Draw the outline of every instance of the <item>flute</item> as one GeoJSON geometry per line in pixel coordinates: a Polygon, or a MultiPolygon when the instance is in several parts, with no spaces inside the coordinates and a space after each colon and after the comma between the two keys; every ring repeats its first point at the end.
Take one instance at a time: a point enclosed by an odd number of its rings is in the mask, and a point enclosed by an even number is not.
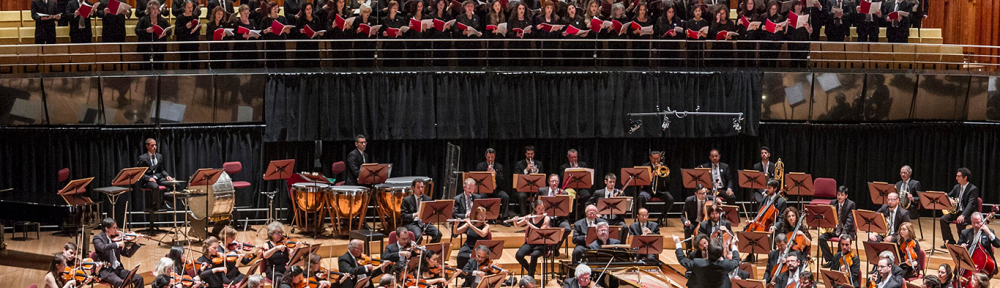
{"type": "Polygon", "coordinates": [[[504,223],[515,222],[520,221],[524,219],[533,219],[539,217],[543,217],[547,216],[547,213],[544,213],[540,215],[529,215],[525,216],[515,217],[511,219],[505,220],[504,223]]]}

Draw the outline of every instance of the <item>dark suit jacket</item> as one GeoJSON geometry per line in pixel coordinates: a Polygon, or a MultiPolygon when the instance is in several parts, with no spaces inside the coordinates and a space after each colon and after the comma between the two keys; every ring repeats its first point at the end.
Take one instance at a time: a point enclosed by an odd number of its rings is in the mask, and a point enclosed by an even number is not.
{"type": "MultiPolygon", "coordinates": [[[[860,287],[859,278],[857,277],[860,273],[860,260],[856,253],[853,253],[851,259],[852,264],[849,268],[850,274],[850,279],[853,287],[860,287]]],[[[836,271],[840,271],[841,267],[840,261],[844,256],[842,252],[839,252],[834,255],[832,262],[831,270],[836,271]]]]}
{"type": "MultiPolygon", "coordinates": [[[[575,222],[573,226],[573,234],[572,243],[579,246],[584,246],[588,244],[585,243],[588,229],[587,218],[583,218],[575,222]]],[[[595,224],[604,222],[608,222],[601,218],[596,218],[594,222],[595,224]]]]}
{"type": "Polygon", "coordinates": [[[370,157],[366,152],[362,154],[362,152],[354,148],[347,156],[347,164],[345,184],[348,185],[355,185],[358,183],[358,179],[361,165],[367,163],[374,163],[370,157]]]}
{"type": "MultiPolygon", "coordinates": [[[[889,278],[887,284],[882,288],[901,288],[905,287],[903,283],[902,277],[895,275],[894,275],[889,278]]],[[[877,282],[876,285],[877,287],[877,282]]]]}
{"type": "MultiPolygon", "coordinates": [[[[914,198],[909,210],[911,213],[916,212],[920,204],[919,193],[923,191],[921,187],[920,182],[916,180],[910,179],[907,183],[908,191],[912,194],[913,198],[914,198]]],[[[902,181],[898,181],[895,185],[896,191],[901,191],[901,186],[902,188],[903,182],[902,181]]]]}
{"type": "MultiPolygon", "coordinates": [[[[659,193],[666,194],[670,192],[668,191],[670,182],[670,177],[656,177],[654,170],[653,173],[653,177],[651,180],[656,182],[657,186],[657,191],[651,191],[652,185],[643,186],[639,186],[638,190],[650,192],[650,195],[655,196],[659,193]]],[[[639,166],[647,166],[652,168],[651,162],[646,162],[639,166]]],[[[622,179],[623,182],[628,179],[622,179]]]]}
{"type": "Polygon", "coordinates": [[[682,249],[676,249],[675,253],[677,258],[682,266],[692,272],[692,276],[688,281],[688,287],[731,287],[731,283],[728,276],[730,272],[739,267],[738,261],[732,260],[722,260],[692,259],[687,258],[682,249]]]}
{"type": "MultiPolygon", "coordinates": [[[[893,233],[889,235],[894,237],[898,236],[898,231],[901,224],[905,223],[910,221],[909,212],[900,206],[896,206],[897,210],[895,215],[895,219],[892,224],[893,226],[893,233]]],[[[887,204],[883,204],[881,208],[876,212],[882,213],[886,218],[887,223],[892,220],[888,218],[891,211],[887,204]]]]}
{"type": "Polygon", "coordinates": [[[764,276],[765,282],[767,282],[772,278],[771,275],[772,271],[778,263],[780,256],[783,251],[778,249],[768,252],[768,260],[764,276]]]}
{"type": "MultiPolygon", "coordinates": [[[[112,262],[111,259],[115,259],[120,263],[122,263],[120,257],[123,249],[119,247],[116,243],[112,242],[108,236],[103,232],[95,235],[92,239],[93,242],[95,255],[94,260],[104,262],[112,262]]],[[[107,264],[104,268],[110,268],[107,264]]]]}
{"type": "MultiPolygon", "coordinates": [[[[736,188],[739,186],[734,186],[732,180],[731,174],[730,167],[727,163],[719,162],[719,172],[722,183],[721,191],[725,191],[728,188],[736,188]]],[[[711,168],[713,163],[705,163],[697,167],[701,168],[711,168]]]]}
{"type": "Polygon", "coordinates": [[[469,285],[463,284],[463,287],[467,287],[476,286],[471,284],[476,279],[472,272],[479,270],[479,265],[478,261],[475,256],[470,258],[465,266],[461,268],[464,273],[465,271],[463,278],[465,278],[465,283],[469,283],[469,285]]]}
{"type": "MultiPolygon", "coordinates": [[[[687,197],[683,208],[683,212],[681,216],[682,223],[685,221],[690,221],[692,224],[692,226],[697,225],[698,213],[698,203],[697,196],[693,195],[687,197]]],[[[714,197],[706,195],[705,203],[711,203],[714,201],[714,197]]]]}
{"type": "MultiPolygon", "coordinates": [[[[366,271],[365,267],[358,264],[356,260],[347,252],[338,258],[338,270],[342,273],[346,273],[358,276],[365,275],[369,276],[368,281],[370,282],[372,278],[382,274],[381,268],[377,267],[370,271],[366,271]]],[[[349,277],[338,287],[345,288],[353,288],[357,282],[356,282],[360,277],[349,277]]]]}
{"type": "MultiPolygon", "coordinates": [[[[703,221],[702,220],[698,233],[702,234],[711,235],[711,233],[714,227],[712,221],[709,219],[707,219],[703,221]]],[[[726,220],[722,219],[720,219],[719,225],[725,227],[730,231],[733,231],[731,227],[731,223],[726,220]]]]}
{"type": "Polygon", "coordinates": [[[152,165],[150,154],[147,152],[140,155],[136,167],[150,167],[145,172],[139,184],[142,185],[149,181],[150,178],[155,178],[158,182],[171,175],[166,171],[165,172],[164,163],[165,159],[163,157],[160,153],[156,153],[155,157],[157,161],[157,165],[152,165]]]}
{"type": "MultiPolygon", "coordinates": [[[[980,192],[977,186],[971,183],[967,183],[967,187],[965,192],[962,196],[962,199],[958,200],[962,209],[961,214],[965,216],[966,222],[970,221],[971,215],[977,209],[976,204],[977,200],[980,196],[980,192]]],[[[948,194],[948,197],[955,198],[959,197],[961,189],[961,185],[956,184],[953,188],[948,194]]]]}
{"type": "MultiPolygon", "coordinates": [[[[54,16],[58,14],[63,14],[58,9],[56,0],[49,0],[46,4],[41,0],[33,0],[31,3],[31,16],[36,24],[36,31],[39,29],[45,29],[47,33],[51,32],[54,37],[55,31],[56,19],[41,20],[41,16],[37,15],[40,13],[54,16]]],[[[37,31],[35,35],[39,35],[37,31]]]]}
{"type": "MultiPolygon", "coordinates": [[[[565,163],[559,166],[559,174],[561,178],[567,168],[571,168],[569,163],[565,163]]],[[[588,163],[581,161],[577,161],[578,168],[591,168],[586,164],[588,163]]],[[[595,180],[598,178],[596,174],[595,176],[595,180]]]]}
{"type": "MultiPolygon", "coordinates": [[[[411,195],[404,197],[400,208],[402,220],[402,222],[404,225],[412,223],[419,219],[414,218],[412,214],[417,212],[419,208],[416,202],[415,195],[411,195]]],[[[429,201],[433,201],[430,197],[426,195],[421,195],[421,202],[429,201]]]]}
{"type": "MultiPolygon", "coordinates": [[[[989,239],[989,235],[982,233],[980,242],[985,248],[987,246],[988,254],[995,262],[994,247],[1000,248],[1000,236],[999,236],[991,241],[989,239]]],[[[967,244],[971,245],[975,237],[975,232],[972,227],[961,231],[958,243],[961,244],[967,244]]],[[[990,229],[991,233],[994,229],[990,229]]],[[[994,263],[994,271],[996,267],[994,263]]]]}
{"type": "Polygon", "coordinates": [[[69,30],[70,38],[72,43],[91,43],[93,39],[91,24],[92,25],[91,18],[74,17],[74,13],[80,8],[80,4],[78,0],[70,0],[66,5],[64,13],[62,17],[64,19],[70,19],[69,24],[69,30]]]}
{"type": "MultiPolygon", "coordinates": [[[[642,235],[642,228],[641,223],[637,222],[628,225],[629,235],[642,235]]],[[[658,236],[660,228],[656,222],[648,221],[644,225],[652,232],[650,233],[658,236]]]]}
{"type": "MultiPolygon", "coordinates": [[[[552,195],[547,195],[550,193],[549,189],[550,191],[549,187],[541,187],[538,192],[538,196],[554,196],[552,195]]],[[[566,193],[565,191],[560,189],[560,190],[557,191],[555,195],[561,195],[566,193]]]]}
{"type": "MultiPolygon", "coordinates": [[[[466,218],[466,212],[472,207],[466,207],[466,197],[464,191],[454,198],[455,203],[453,213],[453,218],[459,219],[466,218]]],[[[477,199],[483,199],[482,195],[473,193],[471,198],[473,202],[477,199]]]]}
{"type": "Polygon", "coordinates": [[[771,161],[769,161],[766,169],[763,167],[763,163],[759,162],[755,163],[752,170],[756,170],[764,173],[767,178],[770,179],[774,177],[775,166],[775,162],[771,161]]]}
{"type": "MultiPolygon", "coordinates": [[[[525,174],[524,171],[527,167],[527,160],[521,160],[516,162],[514,167],[512,171],[511,172],[515,174],[525,174]]],[[[538,173],[545,173],[544,167],[542,162],[537,159],[533,159],[534,166],[538,168],[538,173]]]]}
{"type": "Polygon", "coordinates": [[[411,247],[412,244],[408,244],[401,248],[397,243],[393,243],[386,245],[381,255],[381,259],[395,262],[398,264],[402,262],[399,258],[400,256],[399,254],[401,250],[411,247]]]}
{"type": "MultiPolygon", "coordinates": [[[[493,168],[496,173],[496,189],[504,191],[512,191],[507,184],[511,184],[510,180],[507,180],[506,175],[509,175],[509,172],[505,170],[503,165],[495,161],[493,168]]],[[[475,171],[488,171],[489,167],[488,163],[485,161],[478,163],[475,171]]]]}
{"type": "Polygon", "coordinates": [[[610,245],[621,244],[620,240],[609,237],[608,241],[607,243],[603,243],[600,239],[596,239],[589,244],[587,245],[588,249],[593,250],[601,249],[602,244],[603,245],[610,245]]]}
{"type": "MultiPolygon", "coordinates": [[[[838,236],[846,233],[854,237],[856,233],[856,228],[855,230],[853,211],[856,209],[854,201],[846,199],[842,207],[837,211],[838,217],[838,226],[834,229],[833,233],[838,236]]],[[[838,203],[836,199],[830,201],[830,205],[837,209],[838,203]]]]}

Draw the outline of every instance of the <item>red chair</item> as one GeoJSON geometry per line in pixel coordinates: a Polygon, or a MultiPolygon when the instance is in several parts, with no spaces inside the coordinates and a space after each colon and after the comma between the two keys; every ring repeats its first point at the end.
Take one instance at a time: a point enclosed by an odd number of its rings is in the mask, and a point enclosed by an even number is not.
{"type": "MultiPolygon", "coordinates": [[[[98,279],[96,283],[98,284],[102,284],[106,285],[110,287],[114,287],[115,286],[110,283],[100,279],[98,279]]],[[[88,253],[88,258],[92,259],[96,259],[96,251],[90,251],[89,255],[88,253]]],[[[90,271],[89,270],[90,274],[95,275],[99,272],[97,271],[96,270],[96,265],[95,268],[90,271]]]]}
{"type": "Polygon", "coordinates": [[[63,182],[67,181],[70,175],[70,169],[68,168],[64,168],[58,171],[58,180],[59,182],[63,182]]]}
{"type": "MultiPolygon", "coordinates": [[[[336,177],[345,171],[346,167],[344,161],[339,161],[332,164],[332,176],[336,177]]],[[[339,181],[334,184],[335,186],[339,186],[344,185],[345,181],[339,181]]]]}
{"type": "Polygon", "coordinates": [[[915,280],[920,279],[924,276],[924,271],[926,267],[927,261],[926,252],[921,249],[916,249],[918,254],[917,265],[916,270],[918,274],[914,277],[906,280],[907,282],[915,280]]]}
{"type": "MultiPolygon", "coordinates": [[[[232,175],[238,173],[242,171],[242,166],[241,162],[237,161],[231,162],[225,162],[223,165],[224,171],[232,177],[232,175]]],[[[233,181],[232,184],[235,189],[246,188],[252,185],[247,181],[233,181]]]]}
{"type": "Polygon", "coordinates": [[[812,205],[823,204],[829,204],[830,201],[836,199],[836,195],[837,183],[835,179],[829,178],[815,178],[814,183],[814,199],[808,203],[812,205]]]}

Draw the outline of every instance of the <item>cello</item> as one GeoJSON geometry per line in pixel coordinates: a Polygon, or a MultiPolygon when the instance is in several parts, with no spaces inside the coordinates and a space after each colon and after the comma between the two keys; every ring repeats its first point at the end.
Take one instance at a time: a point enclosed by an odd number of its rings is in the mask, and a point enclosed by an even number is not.
{"type": "Polygon", "coordinates": [[[780,212],[774,205],[778,197],[780,197],[780,193],[776,192],[771,198],[768,205],[760,208],[756,217],[744,228],[744,232],[767,232],[777,218],[776,218],[780,212]]]}
{"type": "MultiPolygon", "coordinates": [[[[982,229],[974,234],[971,245],[969,245],[968,250],[976,270],[956,269],[962,271],[956,271],[955,275],[961,275],[958,279],[958,287],[971,287],[971,280],[974,273],[983,273],[991,276],[995,274],[996,264],[989,251],[985,245],[990,245],[990,243],[985,243],[981,242],[982,238],[982,229]]],[[[983,226],[987,225],[997,211],[995,205],[992,211],[983,217],[983,226]]]]}
{"type": "MultiPolygon", "coordinates": [[[[775,268],[772,273],[771,278],[768,282],[767,287],[770,288],[775,288],[776,284],[777,275],[787,271],[784,261],[779,260],[778,264],[775,268]]],[[[794,235],[798,233],[801,226],[802,220],[805,217],[798,217],[797,222],[791,234],[794,235]]],[[[785,250],[780,254],[779,259],[783,260],[793,247],[790,242],[785,248],[785,250]]]]}

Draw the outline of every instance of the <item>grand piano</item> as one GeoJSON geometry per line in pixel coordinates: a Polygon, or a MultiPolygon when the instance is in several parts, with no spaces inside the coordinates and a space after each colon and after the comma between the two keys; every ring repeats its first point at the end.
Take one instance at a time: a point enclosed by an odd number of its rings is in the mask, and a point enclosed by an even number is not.
{"type": "MultiPolygon", "coordinates": [[[[631,287],[642,288],[681,288],[686,287],[687,279],[680,271],[670,265],[659,263],[646,263],[642,261],[629,249],[599,249],[586,251],[582,263],[588,265],[592,271],[591,277],[607,288],[631,287]]],[[[577,267],[564,262],[563,272],[572,273],[577,267]]],[[[573,275],[563,275],[567,278],[573,275]]]]}

